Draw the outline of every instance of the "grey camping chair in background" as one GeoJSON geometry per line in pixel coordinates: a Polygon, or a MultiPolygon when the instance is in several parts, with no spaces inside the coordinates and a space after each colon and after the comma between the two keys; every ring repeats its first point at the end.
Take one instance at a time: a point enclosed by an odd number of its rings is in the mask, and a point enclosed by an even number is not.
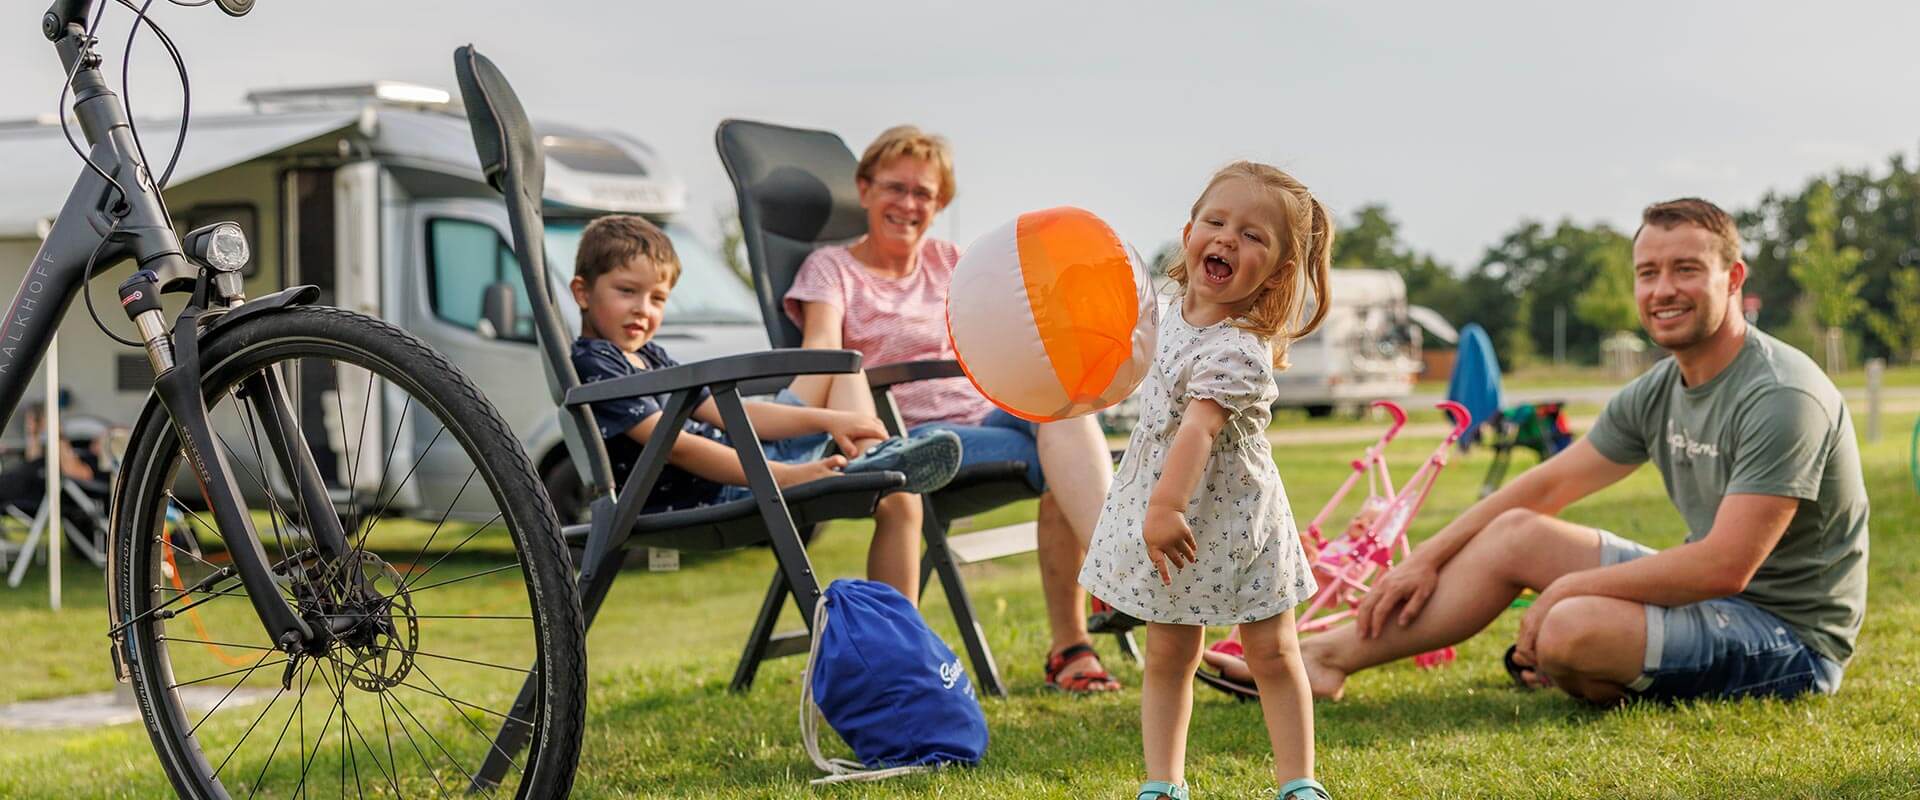
{"type": "MultiPolygon", "coordinates": [[[[571,341],[548,287],[542,208],[544,152],[515,93],[497,67],[469,46],[455,51],[456,74],[486,180],[504,194],[511,221],[514,252],[523,273],[551,393],[558,407],[569,453],[591,498],[588,523],[563,529],[570,544],[581,548],[578,581],[585,622],[590,628],[630,548],[641,545],[691,550],[721,550],[770,543],[779,568],[775,584],[779,597],[793,596],[804,623],[810,626],[823,595],[803,544],[814,526],[825,519],[871,516],[880,496],[903,488],[906,478],[898,472],[870,472],[837,476],[782,489],[777,485],[742,404],[742,394],[759,394],[800,374],[857,373],[861,356],[853,351],[770,351],[708,360],[582,385],[570,361],[571,341]],[[711,392],[752,489],[753,498],[693,509],[643,514],[643,505],[667,463],[667,456],[705,388],[711,392]],[[662,415],[630,475],[616,485],[605,443],[598,435],[590,403],[615,398],[671,393],[662,415]]],[[[748,689],[761,659],[808,651],[807,632],[775,642],[770,621],[755,626],[730,688],[748,689]]],[[[531,731],[508,721],[474,782],[476,788],[493,785],[531,731]]],[[[531,710],[534,682],[532,675],[508,719],[524,719],[531,710]]]]}
{"type": "MultiPolygon", "coordinates": [[[[776,348],[800,348],[803,334],[784,314],[783,299],[806,257],[819,246],[847,243],[866,233],[866,213],[859,205],[855,181],[857,160],[840,136],[827,131],[794,128],[743,120],[725,120],[716,130],[716,146],[735,188],[744,242],[769,341],[776,348]]],[[[938,574],[975,673],[974,682],[981,691],[1004,698],[1006,692],[959,569],[961,565],[1034,549],[1033,522],[949,538],[952,521],[1039,496],[1026,482],[1027,463],[1006,461],[965,465],[947,486],[924,497],[922,593],[931,575],[938,574]]],[[[894,435],[904,435],[904,422],[889,392],[892,386],[921,380],[964,376],[956,361],[942,360],[872,366],[865,371],[882,421],[894,435]]],[[[1137,660],[1138,651],[1129,632],[1117,634],[1122,653],[1137,660]]]]}

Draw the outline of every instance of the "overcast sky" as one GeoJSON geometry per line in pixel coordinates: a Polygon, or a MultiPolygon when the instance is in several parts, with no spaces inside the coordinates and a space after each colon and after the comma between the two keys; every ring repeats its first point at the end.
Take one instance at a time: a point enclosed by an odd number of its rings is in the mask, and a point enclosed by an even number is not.
{"type": "MultiPolygon", "coordinates": [[[[211,9],[154,4],[157,17],[186,52],[198,109],[237,110],[247,88],[399,79],[452,88],[451,50],[470,41],[500,64],[535,117],[626,130],[658,147],[691,189],[690,221],[705,229],[733,197],[711,145],[714,125],[731,116],[836,130],[858,151],[885,126],[910,121],[950,137],[957,149],[960,197],[934,231],[964,243],[1024,210],[1069,203],[1095,210],[1147,253],[1174,237],[1209,170],[1235,157],[1269,161],[1295,173],[1340,216],[1369,201],[1388,204],[1411,243],[1461,267],[1523,218],[1605,221],[1629,228],[1646,202],[1693,193],[1735,208],[1835,167],[1877,165],[1920,142],[1919,4],[1770,2],[1444,3],[1058,3],[981,0],[948,3],[500,2],[494,0],[261,0],[254,14],[236,21],[211,9]]],[[[38,34],[39,1],[16,3],[0,38],[0,119],[52,112],[61,78],[53,51],[38,34]]],[[[170,65],[154,40],[136,45],[133,101],[143,117],[178,103],[170,65]]],[[[131,15],[114,5],[101,35],[116,66],[131,15]]]]}

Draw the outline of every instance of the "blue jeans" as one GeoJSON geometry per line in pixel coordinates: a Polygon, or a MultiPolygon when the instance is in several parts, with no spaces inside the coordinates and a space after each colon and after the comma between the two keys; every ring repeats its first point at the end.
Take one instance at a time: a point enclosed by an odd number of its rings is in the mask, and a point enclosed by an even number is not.
{"type": "MultiPolygon", "coordinates": [[[[1644,604],[1647,642],[1641,677],[1626,687],[1634,695],[1664,701],[1706,697],[1772,696],[1785,699],[1811,692],[1830,694],[1837,691],[1843,674],[1842,666],[1809,647],[1779,617],[1734,595],[1673,608],[1644,604]]],[[[1602,530],[1602,567],[1653,554],[1655,550],[1602,530]]]]}
{"type": "MultiPolygon", "coordinates": [[[[814,461],[823,457],[831,437],[824,432],[761,442],[761,448],[770,462],[793,464],[814,461]]],[[[752,491],[748,486],[723,486],[715,502],[720,503],[752,498],[752,491]]],[[[807,404],[787,389],[781,389],[772,402],[795,407],[807,407],[807,404]]]]}
{"type": "Polygon", "coordinates": [[[962,439],[961,467],[981,463],[1015,461],[1027,464],[1026,481],[1035,491],[1045,491],[1046,485],[1037,449],[1037,425],[996,408],[977,425],[967,425],[949,422],[933,422],[914,427],[908,433],[915,435],[934,430],[950,430],[962,439]]]}

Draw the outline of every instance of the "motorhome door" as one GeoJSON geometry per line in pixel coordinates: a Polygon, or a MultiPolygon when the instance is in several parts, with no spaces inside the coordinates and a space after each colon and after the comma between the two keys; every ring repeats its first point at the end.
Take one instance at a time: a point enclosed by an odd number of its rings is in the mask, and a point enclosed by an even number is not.
{"type": "MultiPolygon", "coordinates": [[[[377,162],[366,161],[334,167],[300,168],[288,171],[284,178],[286,235],[287,285],[312,284],[320,289],[320,302],[375,316],[380,316],[378,195],[380,174],[377,162]]],[[[307,361],[285,376],[299,412],[299,421],[320,472],[341,503],[352,498],[356,505],[371,506],[388,470],[405,471],[407,465],[384,451],[393,439],[384,424],[388,391],[369,384],[371,373],[335,362],[307,361]]]]}

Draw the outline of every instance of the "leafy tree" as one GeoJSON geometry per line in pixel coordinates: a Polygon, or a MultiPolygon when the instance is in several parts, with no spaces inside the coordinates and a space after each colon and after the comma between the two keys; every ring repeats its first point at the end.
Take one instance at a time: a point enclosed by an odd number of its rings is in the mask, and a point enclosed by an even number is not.
{"type": "MultiPolygon", "coordinates": [[[[1630,252],[1630,239],[1602,223],[1587,228],[1565,218],[1551,228],[1537,221],[1524,220],[1484,254],[1474,274],[1486,276],[1479,286],[1498,285],[1502,291],[1470,290],[1478,304],[1502,304],[1509,313],[1496,313],[1481,321],[1495,341],[1514,351],[1513,361],[1523,361],[1527,353],[1553,353],[1556,308],[1571,312],[1596,275],[1610,268],[1626,272],[1621,260],[1630,252]]],[[[1565,343],[1569,359],[1591,362],[1596,360],[1605,329],[1573,313],[1565,321],[1565,343]]]]}
{"type": "Polygon", "coordinates": [[[1868,315],[1869,325],[1882,342],[1887,343],[1895,357],[1908,363],[1913,363],[1917,352],[1920,352],[1920,268],[1908,267],[1894,274],[1890,298],[1891,312],[1870,311],[1868,315]]]}
{"type": "Polygon", "coordinates": [[[1636,331],[1639,323],[1637,306],[1635,302],[1630,251],[1612,248],[1595,253],[1598,266],[1589,284],[1575,299],[1575,312],[1579,319],[1603,332],[1636,331]]]}
{"type": "MultiPolygon", "coordinates": [[[[1809,228],[1807,235],[1799,242],[1789,262],[1789,271],[1794,280],[1810,295],[1816,317],[1828,337],[1834,337],[1868,308],[1868,302],[1860,295],[1868,278],[1857,271],[1864,256],[1857,247],[1836,245],[1835,233],[1839,223],[1831,187],[1822,181],[1815,183],[1806,196],[1806,217],[1809,228]]],[[[1830,370],[1839,368],[1838,359],[1830,348],[1827,365],[1830,370]]]]}

